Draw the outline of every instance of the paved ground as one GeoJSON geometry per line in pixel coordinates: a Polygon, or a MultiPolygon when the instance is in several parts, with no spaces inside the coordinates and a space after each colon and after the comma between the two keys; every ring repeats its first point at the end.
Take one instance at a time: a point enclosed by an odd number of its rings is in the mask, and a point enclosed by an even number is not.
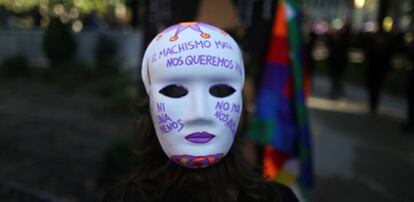
{"type": "MultiPolygon", "coordinates": [[[[104,146],[111,138],[127,134],[131,131],[130,117],[125,114],[114,113],[108,110],[109,103],[87,89],[81,89],[74,93],[62,93],[51,84],[37,81],[13,80],[0,82],[0,201],[97,201],[100,190],[97,181],[104,146]]],[[[404,100],[389,96],[384,97],[379,115],[374,117],[366,114],[365,93],[361,87],[347,86],[347,94],[345,98],[333,101],[327,98],[328,85],[324,78],[318,77],[315,82],[313,95],[309,101],[311,123],[314,137],[315,169],[317,175],[316,186],[312,199],[313,202],[347,202],[352,201],[400,202],[414,201],[414,194],[412,190],[414,179],[414,133],[409,135],[400,132],[400,126],[404,113],[404,100]]]]}
{"type": "Polygon", "coordinates": [[[413,185],[414,181],[414,133],[405,134],[400,131],[404,115],[405,104],[403,99],[387,95],[383,97],[379,115],[373,116],[367,113],[366,98],[364,89],[358,86],[346,85],[346,97],[336,100],[327,99],[328,85],[326,79],[318,77],[315,82],[313,95],[309,101],[311,122],[314,136],[315,171],[317,176],[316,187],[312,200],[316,202],[347,202],[351,201],[402,202],[414,201],[413,185]]]}
{"type": "Polygon", "coordinates": [[[73,92],[62,92],[54,84],[33,80],[15,79],[11,80],[0,80],[0,197],[0,201],[51,201],[55,202],[62,201],[97,201],[102,191],[98,179],[101,171],[100,167],[104,149],[107,143],[114,138],[129,135],[132,130],[131,117],[126,113],[116,113],[111,110],[108,100],[101,98],[93,89],[87,87],[77,89],[73,92]]]}

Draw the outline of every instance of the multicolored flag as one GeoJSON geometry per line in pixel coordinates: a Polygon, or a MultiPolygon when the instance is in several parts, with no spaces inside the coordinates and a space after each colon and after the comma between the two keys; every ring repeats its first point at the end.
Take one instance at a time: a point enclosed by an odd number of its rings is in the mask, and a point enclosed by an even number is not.
{"type": "Polygon", "coordinates": [[[264,68],[261,84],[256,101],[257,110],[255,116],[250,122],[250,126],[248,132],[248,137],[257,143],[264,146],[264,161],[263,170],[264,176],[268,179],[278,181],[291,187],[303,199],[308,198],[308,194],[313,185],[313,177],[311,153],[311,140],[305,103],[304,80],[304,46],[302,41],[301,20],[300,6],[293,0],[279,0],[276,9],[272,33],[270,38],[266,64],[264,68]]]}

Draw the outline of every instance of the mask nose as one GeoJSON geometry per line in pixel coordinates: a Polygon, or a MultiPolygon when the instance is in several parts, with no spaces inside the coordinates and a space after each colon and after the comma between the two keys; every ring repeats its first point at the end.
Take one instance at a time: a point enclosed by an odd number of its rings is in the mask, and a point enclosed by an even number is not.
{"type": "Polygon", "coordinates": [[[212,122],[211,117],[215,114],[212,114],[212,110],[208,100],[208,94],[207,96],[208,91],[204,93],[202,89],[198,89],[192,93],[191,94],[191,99],[187,110],[187,124],[198,124],[202,123],[203,124],[212,122]]]}

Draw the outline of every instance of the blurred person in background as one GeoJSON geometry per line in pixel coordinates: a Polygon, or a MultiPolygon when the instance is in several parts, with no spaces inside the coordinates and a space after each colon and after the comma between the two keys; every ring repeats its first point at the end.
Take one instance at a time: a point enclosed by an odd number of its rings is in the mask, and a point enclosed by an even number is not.
{"type": "Polygon", "coordinates": [[[381,89],[385,81],[386,75],[389,70],[390,70],[392,50],[388,35],[384,31],[379,31],[372,34],[368,34],[366,50],[365,54],[367,59],[366,82],[368,92],[369,112],[370,114],[374,115],[377,113],[380,97],[381,89]]]}
{"type": "Polygon", "coordinates": [[[306,58],[308,62],[308,72],[311,79],[311,81],[313,77],[315,72],[315,64],[316,62],[314,57],[313,56],[313,52],[315,48],[318,38],[317,34],[316,33],[313,29],[311,29],[308,36],[309,38],[306,44],[306,49],[305,47],[306,53],[306,58]]]}
{"type": "Polygon", "coordinates": [[[35,6],[35,7],[31,9],[31,13],[33,20],[33,25],[36,27],[40,27],[41,25],[42,15],[40,14],[40,10],[39,6],[35,6]]]}
{"type": "Polygon", "coordinates": [[[334,30],[329,34],[328,39],[329,56],[328,60],[329,68],[328,66],[331,83],[331,86],[329,94],[331,98],[336,99],[344,95],[343,78],[348,61],[348,54],[349,40],[350,30],[348,25],[344,25],[340,30],[334,30]]]}

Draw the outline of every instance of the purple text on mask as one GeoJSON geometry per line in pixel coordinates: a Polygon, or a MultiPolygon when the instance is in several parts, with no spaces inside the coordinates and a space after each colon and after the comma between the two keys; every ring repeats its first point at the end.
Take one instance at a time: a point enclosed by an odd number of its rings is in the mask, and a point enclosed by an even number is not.
{"type": "Polygon", "coordinates": [[[240,105],[223,101],[219,101],[216,103],[215,110],[216,110],[215,117],[219,120],[224,123],[226,127],[227,127],[231,130],[232,134],[235,134],[236,132],[237,126],[236,122],[232,119],[228,113],[231,112],[236,113],[240,113],[240,105]]]}
{"type": "Polygon", "coordinates": [[[172,121],[159,125],[160,130],[164,133],[167,134],[174,130],[178,130],[176,131],[180,132],[184,126],[184,124],[183,124],[181,119],[176,120],[178,121],[173,121],[170,119],[172,121]]]}
{"type": "Polygon", "coordinates": [[[216,111],[216,114],[214,115],[216,118],[224,123],[226,127],[228,127],[233,135],[236,134],[236,123],[228,114],[221,111],[216,111]]]}
{"type": "MultiPolygon", "coordinates": [[[[174,130],[176,130],[179,132],[181,131],[184,126],[181,119],[179,119],[176,121],[172,120],[168,114],[164,113],[162,114],[157,115],[158,119],[158,123],[160,130],[164,133],[169,133],[174,130]]],[[[160,108],[158,108],[159,104],[158,102],[157,104],[158,111],[165,111],[165,107],[163,103],[160,106],[160,108]]]]}
{"type": "Polygon", "coordinates": [[[215,109],[218,110],[229,111],[231,109],[231,112],[234,112],[239,113],[240,111],[240,105],[238,104],[231,104],[227,102],[221,101],[220,101],[216,103],[216,105],[215,109]],[[230,107],[231,105],[231,108],[230,107]]]}
{"type": "Polygon", "coordinates": [[[243,75],[243,73],[242,69],[243,69],[241,65],[239,63],[235,62],[235,70],[240,74],[238,75],[243,75]]]}
{"type": "MultiPolygon", "coordinates": [[[[189,41],[172,45],[172,46],[161,49],[158,53],[158,59],[160,59],[163,57],[167,57],[172,56],[176,54],[186,52],[191,50],[200,49],[207,49],[212,47],[212,43],[208,40],[201,40],[199,41],[189,41]]],[[[223,41],[219,40],[215,40],[217,41],[214,41],[214,44],[217,49],[226,49],[233,50],[233,48],[230,43],[223,41]]],[[[152,62],[158,61],[157,60],[157,55],[155,52],[152,57],[152,62]]]]}
{"type": "Polygon", "coordinates": [[[152,63],[156,61],[157,61],[156,55],[155,52],[152,56],[151,63],[152,63]]]}
{"type": "Polygon", "coordinates": [[[242,76],[243,74],[243,70],[242,65],[231,59],[228,59],[223,57],[208,55],[188,55],[186,56],[172,57],[167,59],[166,63],[166,67],[169,68],[176,67],[184,65],[184,64],[188,66],[201,65],[216,67],[226,68],[227,69],[231,69],[235,71],[240,75],[242,76]]]}
{"type": "Polygon", "coordinates": [[[237,125],[235,121],[226,113],[220,110],[221,111],[216,111],[215,116],[218,120],[222,121],[225,125],[227,127],[230,129],[233,135],[236,133],[236,125],[237,125]]]}
{"type": "Polygon", "coordinates": [[[181,56],[177,57],[172,57],[168,59],[167,58],[167,62],[166,66],[169,67],[173,67],[180,66],[184,64],[184,62],[181,56]]]}
{"type": "Polygon", "coordinates": [[[232,107],[231,112],[234,112],[239,113],[240,111],[240,105],[238,104],[232,104],[232,107]]]}
{"type": "Polygon", "coordinates": [[[157,107],[158,114],[159,113],[165,112],[165,104],[163,103],[156,103],[157,107]]]}
{"type": "Polygon", "coordinates": [[[231,131],[234,136],[236,132],[237,127],[236,129],[237,125],[236,122],[232,119],[231,119],[227,122],[226,122],[225,126],[228,127],[231,131]]]}
{"type": "Polygon", "coordinates": [[[222,67],[230,69],[233,69],[234,64],[233,60],[222,57],[217,56],[205,55],[187,55],[185,59],[185,64],[188,65],[210,65],[216,67],[222,67]]]}
{"type": "Polygon", "coordinates": [[[159,124],[163,124],[168,122],[172,122],[173,120],[166,114],[162,114],[158,115],[159,124]]]}
{"type": "Polygon", "coordinates": [[[172,45],[172,46],[164,48],[159,51],[158,59],[162,58],[160,57],[165,57],[172,56],[172,55],[188,51],[196,49],[203,49],[210,48],[212,45],[210,41],[208,40],[201,40],[199,41],[189,41],[172,45]]]}
{"type": "Polygon", "coordinates": [[[157,110],[158,125],[160,129],[163,133],[169,133],[174,130],[179,131],[177,132],[181,131],[184,126],[181,119],[176,120],[176,121],[170,118],[170,116],[166,113],[165,112],[165,103],[161,102],[157,102],[156,104],[157,110]]]}
{"type": "Polygon", "coordinates": [[[216,103],[216,105],[215,109],[217,110],[221,110],[228,111],[230,108],[230,103],[222,101],[220,101],[216,103]]]}
{"type": "Polygon", "coordinates": [[[217,40],[215,41],[214,41],[216,48],[221,49],[228,49],[233,50],[232,46],[228,42],[217,40]]]}
{"type": "MultiPolygon", "coordinates": [[[[181,66],[185,64],[185,65],[189,66],[198,65],[203,65],[216,67],[220,67],[228,69],[234,69],[240,74],[239,70],[235,69],[236,65],[236,64],[233,60],[222,57],[209,55],[188,55],[184,57],[181,56],[177,57],[172,57],[167,59],[166,67],[168,68],[181,66]]],[[[239,64],[237,68],[241,69],[240,65],[239,64]]]]}

